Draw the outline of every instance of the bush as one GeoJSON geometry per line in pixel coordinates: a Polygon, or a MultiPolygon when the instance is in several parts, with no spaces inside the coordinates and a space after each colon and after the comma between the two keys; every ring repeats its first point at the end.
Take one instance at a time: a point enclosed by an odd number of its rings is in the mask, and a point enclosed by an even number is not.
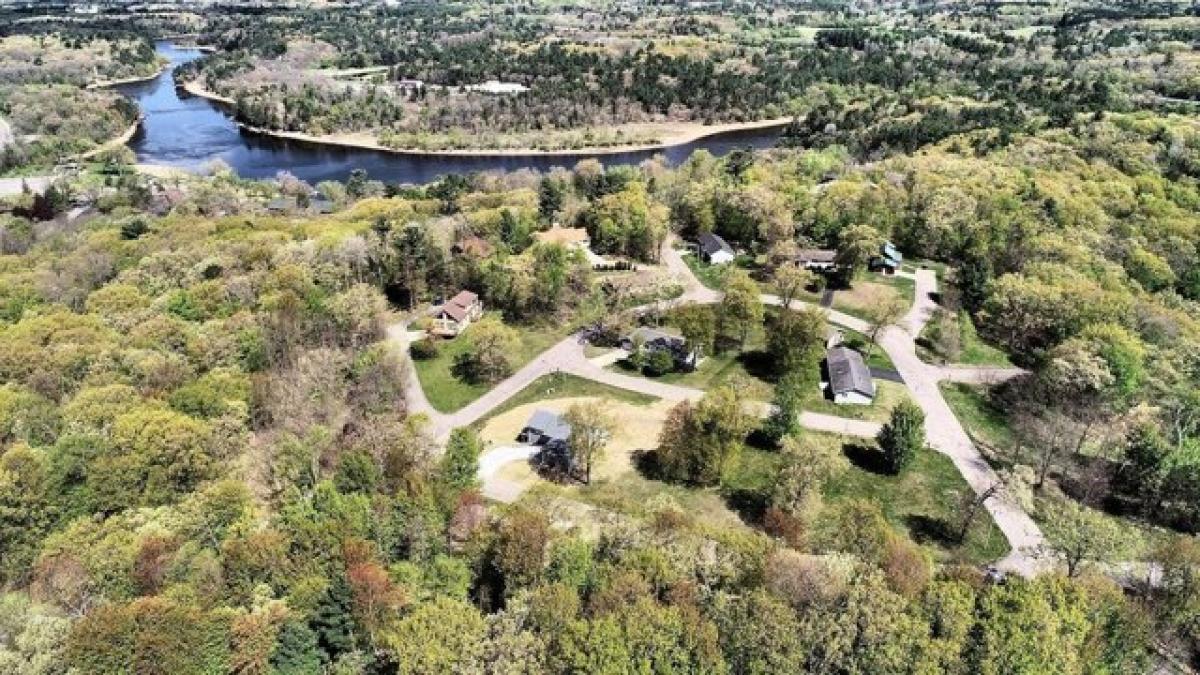
{"type": "Polygon", "coordinates": [[[440,352],[440,346],[435,338],[428,336],[411,344],[410,348],[410,352],[413,358],[419,360],[430,360],[436,358],[440,352]]]}
{"type": "Polygon", "coordinates": [[[674,370],[675,364],[674,358],[670,352],[664,349],[657,349],[646,354],[643,360],[643,369],[646,374],[653,376],[661,376],[674,370]]]}

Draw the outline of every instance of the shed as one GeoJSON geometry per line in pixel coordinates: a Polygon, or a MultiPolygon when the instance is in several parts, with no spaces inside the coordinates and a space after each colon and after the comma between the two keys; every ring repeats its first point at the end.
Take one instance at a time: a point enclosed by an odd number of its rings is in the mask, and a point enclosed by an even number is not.
{"type": "Polygon", "coordinates": [[[735,258],[735,254],[731,246],[720,236],[710,232],[704,232],[698,237],[699,251],[703,260],[713,265],[722,265],[732,262],[735,258]]]}
{"type": "Polygon", "coordinates": [[[839,345],[827,350],[826,365],[828,376],[828,387],[830,395],[836,404],[849,404],[868,405],[872,403],[876,392],[869,368],[859,352],[848,347],[839,345]]]}

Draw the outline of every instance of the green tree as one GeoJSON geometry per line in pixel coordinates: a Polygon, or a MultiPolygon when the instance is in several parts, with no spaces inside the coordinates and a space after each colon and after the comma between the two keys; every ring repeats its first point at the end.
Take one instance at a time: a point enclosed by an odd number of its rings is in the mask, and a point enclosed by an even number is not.
{"type": "Polygon", "coordinates": [[[563,417],[570,426],[570,432],[567,443],[576,467],[583,467],[585,484],[590,484],[593,465],[602,458],[605,449],[611,439],[616,428],[616,420],[597,402],[571,404],[563,417]]]}
{"type": "Polygon", "coordinates": [[[884,242],[883,238],[875,228],[865,224],[854,224],[843,228],[838,235],[836,262],[839,275],[846,285],[850,284],[862,274],[871,258],[879,253],[884,242]]]}
{"type": "Polygon", "coordinates": [[[471,327],[465,337],[470,343],[470,349],[457,357],[453,369],[455,375],[469,382],[495,383],[511,373],[510,355],[517,350],[518,336],[515,330],[505,325],[499,320],[493,317],[485,317],[471,327]]]}
{"type": "Polygon", "coordinates": [[[475,431],[468,427],[460,427],[452,431],[438,469],[439,479],[441,483],[457,491],[475,488],[478,484],[478,462],[482,449],[482,443],[475,431]]]}
{"type": "Polygon", "coordinates": [[[294,618],[289,618],[283,622],[279,629],[275,647],[270,658],[270,664],[275,675],[321,675],[321,653],[318,647],[316,634],[305,623],[294,618]]]}
{"type": "Polygon", "coordinates": [[[787,371],[776,385],[774,390],[771,413],[763,427],[765,434],[773,441],[778,443],[786,437],[801,434],[800,416],[803,404],[816,386],[815,374],[801,370],[787,371]]]}
{"type": "Polygon", "coordinates": [[[824,341],[827,328],[825,317],[820,310],[814,308],[797,310],[781,309],[767,332],[767,348],[780,374],[805,373],[811,382],[815,382],[819,374],[819,364],[823,354],[824,341]]]}
{"type": "Polygon", "coordinates": [[[1123,531],[1115,521],[1104,514],[1085,507],[1073,501],[1065,500],[1049,509],[1044,527],[1048,542],[1049,552],[1064,563],[1069,577],[1077,576],[1086,562],[1101,563],[1120,559],[1124,552],[1126,538],[1123,531]]]}
{"type": "Polygon", "coordinates": [[[661,432],[655,456],[664,477],[672,480],[711,486],[718,481],[728,463],[739,451],[747,433],[752,429],[753,419],[742,410],[739,395],[732,387],[723,386],[711,390],[695,405],[685,401],[673,408],[661,432]]]}
{"type": "Polygon", "coordinates": [[[755,330],[763,324],[764,311],[757,285],[745,270],[732,269],[726,277],[725,286],[725,294],[717,308],[719,332],[721,339],[736,343],[739,348],[743,348],[751,331],[755,330]]]}
{"type": "Polygon", "coordinates": [[[670,320],[680,331],[685,340],[687,349],[693,351],[699,356],[709,354],[713,351],[714,344],[716,337],[716,319],[712,307],[706,305],[688,304],[672,309],[670,320]]]}
{"type": "Polygon", "coordinates": [[[894,408],[888,421],[879,432],[877,440],[882,451],[885,466],[894,474],[898,474],[912,462],[918,452],[925,446],[924,412],[914,403],[905,399],[894,408]]]}
{"type": "Polygon", "coordinates": [[[476,608],[462,601],[446,597],[439,597],[430,602],[422,605],[401,620],[383,635],[382,642],[385,649],[397,665],[396,673],[400,675],[435,675],[454,672],[474,672],[482,667],[481,659],[487,631],[486,623],[476,608]]]}

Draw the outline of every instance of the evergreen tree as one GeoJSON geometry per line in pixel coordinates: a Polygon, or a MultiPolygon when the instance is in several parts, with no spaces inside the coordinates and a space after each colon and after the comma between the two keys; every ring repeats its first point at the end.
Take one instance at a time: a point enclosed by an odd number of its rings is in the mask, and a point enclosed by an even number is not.
{"type": "Polygon", "coordinates": [[[925,444],[924,413],[916,404],[906,400],[902,402],[893,409],[890,419],[880,431],[877,439],[883,454],[886,467],[894,474],[898,474],[915,459],[916,454],[925,444]]]}

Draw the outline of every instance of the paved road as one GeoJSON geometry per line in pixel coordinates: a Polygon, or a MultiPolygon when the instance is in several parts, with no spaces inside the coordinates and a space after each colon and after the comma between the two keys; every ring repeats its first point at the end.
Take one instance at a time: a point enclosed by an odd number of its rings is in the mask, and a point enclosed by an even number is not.
{"type": "MultiPolygon", "coordinates": [[[[931,447],[949,457],[975,492],[980,494],[1001,480],[982,456],[942,396],[937,382],[943,377],[943,369],[924,363],[916,356],[915,338],[936,308],[931,294],[936,292],[936,276],[931,270],[919,270],[916,275],[916,302],[898,326],[885,329],[880,338],[880,344],[885,350],[906,382],[913,398],[925,413],[927,438],[931,447]]],[[[1039,528],[1006,491],[1002,491],[984,504],[1013,549],[997,565],[1002,569],[1028,576],[1047,568],[1047,561],[1038,558],[1038,549],[1044,545],[1044,538],[1039,528]]]]}
{"type": "Polygon", "coordinates": [[[28,185],[29,189],[35,192],[43,192],[55,178],[51,176],[32,176],[34,177],[16,178],[6,178],[0,179],[0,197],[7,197],[21,194],[23,190],[23,185],[28,185]]]}

